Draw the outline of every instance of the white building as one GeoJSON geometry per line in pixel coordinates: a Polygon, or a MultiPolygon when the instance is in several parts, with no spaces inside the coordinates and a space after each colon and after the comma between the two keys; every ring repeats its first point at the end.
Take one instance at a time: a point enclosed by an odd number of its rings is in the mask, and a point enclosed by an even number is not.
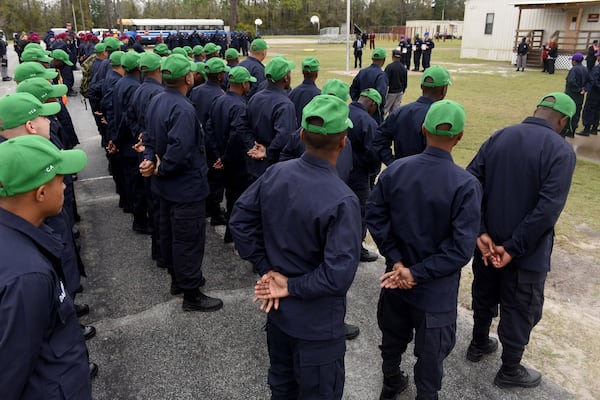
{"type": "Polygon", "coordinates": [[[435,20],[413,20],[409,21],[406,21],[406,26],[405,37],[414,37],[417,32],[422,37],[425,32],[429,32],[431,37],[435,37],[439,35],[445,35],[452,36],[459,38],[463,36],[463,21],[435,20]]]}
{"type": "Polygon", "coordinates": [[[557,68],[570,68],[569,56],[578,51],[585,55],[592,41],[600,38],[600,0],[569,0],[555,1],[533,0],[466,0],[465,7],[463,39],[461,46],[461,57],[514,62],[516,45],[522,37],[526,37],[532,49],[527,64],[535,64],[538,60],[541,66],[540,47],[550,39],[558,43],[559,55],[556,64],[557,68]]]}

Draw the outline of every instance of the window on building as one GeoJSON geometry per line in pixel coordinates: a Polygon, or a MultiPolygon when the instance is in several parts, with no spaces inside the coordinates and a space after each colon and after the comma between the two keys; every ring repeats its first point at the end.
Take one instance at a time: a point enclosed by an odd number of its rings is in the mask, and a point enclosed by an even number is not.
{"type": "Polygon", "coordinates": [[[493,29],[494,17],[494,13],[489,13],[487,15],[486,13],[485,33],[486,34],[490,34],[491,36],[493,29]]]}

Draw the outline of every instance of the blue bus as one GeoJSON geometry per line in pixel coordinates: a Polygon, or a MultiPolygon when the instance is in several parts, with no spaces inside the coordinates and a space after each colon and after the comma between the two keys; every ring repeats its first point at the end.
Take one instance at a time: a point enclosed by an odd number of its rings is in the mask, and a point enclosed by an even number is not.
{"type": "Polygon", "coordinates": [[[135,40],[136,35],[140,35],[142,39],[142,44],[154,44],[162,42],[169,34],[175,34],[178,32],[191,34],[194,30],[199,33],[220,31],[224,33],[224,21],[221,19],[123,19],[117,22],[118,24],[122,23],[124,33],[131,37],[135,40]]]}

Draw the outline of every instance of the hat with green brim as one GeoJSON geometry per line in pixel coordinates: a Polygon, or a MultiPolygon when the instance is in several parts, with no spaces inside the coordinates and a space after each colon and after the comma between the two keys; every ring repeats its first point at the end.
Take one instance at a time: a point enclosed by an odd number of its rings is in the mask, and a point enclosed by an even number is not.
{"type": "Polygon", "coordinates": [[[171,54],[171,52],[166,44],[162,43],[159,44],[154,47],[153,52],[159,55],[160,56],[166,56],[171,54]]]}
{"type": "Polygon", "coordinates": [[[191,71],[200,73],[204,78],[204,80],[207,80],[206,69],[206,64],[202,62],[193,62],[192,60],[191,65],[191,71]]]}
{"type": "Polygon", "coordinates": [[[31,47],[31,48],[24,50],[20,57],[23,62],[31,62],[29,61],[48,63],[52,61],[52,57],[48,56],[46,52],[40,47],[31,47]]]}
{"type": "Polygon", "coordinates": [[[101,43],[97,43],[94,47],[94,52],[97,53],[101,53],[105,51],[106,51],[106,44],[102,42],[101,43]]]}
{"type": "Polygon", "coordinates": [[[208,54],[212,54],[221,50],[221,46],[219,46],[211,42],[208,42],[204,47],[204,53],[208,55],[208,54]]]}
{"type": "Polygon", "coordinates": [[[195,45],[192,49],[192,53],[195,55],[201,55],[204,51],[204,50],[203,46],[199,45],[195,45]]]}
{"type": "Polygon", "coordinates": [[[250,49],[252,51],[260,51],[268,49],[269,47],[264,39],[263,39],[257,38],[259,39],[255,39],[251,42],[250,49]]]}
{"type": "Polygon", "coordinates": [[[177,47],[172,50],[172,54],[175,54],[187,56],[188,53],[181,47],[177,47]]]}
{"type": "Polygon", "coordinates": [[[31,121],[40,116],[49,116],[57,114],[60,110],[60,104],[55,102],[44,104],[31,93],[20,92],[20,93],[9,94],[0,98],[0,130],[11,129],[22,125],[29,121],[31,121]]]}
{"type": "Polygon", "coordinates": [[[58,49],[56,49],[52,51],[51,56],[56,60],[62,61],[65,64],[69,66],[73,66],[73,63],[70,61],[69,56],[64,50],[58,49]]]}
{"type": "Polygon", "coordinates": [[[433,103],[426,114],[424,125],[426,131],[433,135],[440,136],[446,136],[450,137],[455,136],[464,131],[466,117],[464,107],[458,103],[450,100],[441,100],[433,103]]]}
{"type": "Polygon", "coordinates": [[[549,108],[559,112],[562,114],[571,118],[575,115],[576,111],[576,106],[574,101],[569,96],[564,93],[560,92],[554,92],[546,95],[541,99],[537,105],[538,107],[541,106],[549,108]]]}
{"type": "Polygon", "coordinates": [[[122,65],[122,59],[125,54],[125,52],[121,51],[115,51],[109,56],[110,64],[113,66],[118,66],[122,65]]]}
{"type": "Polygon", "coordinates": [[[54,79],[58,76],[58,72],[54,69],[48,69],[36,62],[23,62],[16,67],[14,71],[14,80],[18,83],[30,78],[39,77],[50,80],[54,79]]]}
{"type": "Polygon", "coordinates": [[[161,67],[162,57],[155,53],[146,52],[142,53],[138,60],[138,65],[142,71],[155,71],[161,67]]]}
{"type": "Polygon", "coordinates": [[[439,66],[431,66],[424,71],[421,78],[421,84],[426,87],[438,87],[447,86],[452,84],[448,70],[443,67],[439,66]]]}
{"type": "Polygon", "coordinates": [[[188,55],[193,53],[193,50],[191,46],[186,46],[188,45],[184,46],[183,47],[184,50],[188,55]]]}
{"type": "Polygon", "coordinates": [[[37,135],[24,135],[6,141],[0,144],[0,197],[10,197],[36,189],[54,179],[56,175],[64,175],[77,173],[84,169],[87,163],[87,155],[81,150],[60,150],[49,140],[37,135]]]}
{"type": "Polygon", "coordinates": [[[134,51],[127,51],[121,58],[121,64],[125,70],[125,71],[130,72],[138,68],[138,63],[140,56],[140,54],[134,51]]]}
{"type": "Polygon", "coordinates": [[[277,56],[272,59],[265,67],[265,77],[271,81],[275,82],[281,79],[287,75],[287,73],[294,69],[297,66],[294,62],[286,60],[283,56],[277,56]]]}
{"type": "Polygon", "coordinates": [[[23,51],[31,49],[38,49],[45,53],[43,54],[50,55],[51,53],[51,51],[46,50],[45,51],[39,43],[31,42],[30,42],[24,47],[23,51]]]}
{"type": "Polygon", "coordinates": [[[245,67],[241,66],[236,66],[231,69],[229,73],[229,82],[236,83],[252,82],[253,83],[257,82],[257,79],[251,75],[249,71],[245,67]]]}
{"type": "Polygon", "coordinates": [[[122,42],[117,39],[113,37],[108,37],[104,39],[103,43],[104,43],[106,47],[106,51],[116,51],[120,49],[123,44],[122,43],[122,42]]]}
{"type": "Polygon", "coordinates": [[[216,74],[222,72],[229,72],[231,68],[226,65],[225,61],[220,58],[216,57],[215,57],[206,61],[205,65],[205,69],[207,74],[216,74]]]}
{"type": "Polygon", "coordinates": [[[317,58],[313,57],[308,57],[304,59],[303,58],[301,65],[303,73],[304,72],[312,72],[319,71],[320,69],[320,64],[317,58]]]}
{"type": "Polygon", "coordinates": [[[353,127],[352,121],[348,118],[349,112],[349,106],[343,101],[335,96],[327,95],[318,95],[311,100],[304,108],[302,114],[302,128],[310,132],[325,135],[337,134],[345,131],[349,128],[353,127]],[[308,120],[315,117],[320,118],[323,122],[322,126],[310,124],[308,120]]]}
{"type": "Polygon", "coordinates": [[[329,79],[324,85],[321,92],[322,94],[333,95],[337,97],[346,102],[348,101],[349,97],[349,85],[346,83],[338,79],[329,79]]]}
{"type": "Polygon", "coordinates": [[[386,50],[382,48],[375,48],[372,53],[372,55],[371,59],[376,60],[378,60],[385,59],[387,55],[386,50]]]}
{"type": "Polygon", "coordinates": [[[189,57],[179,54],[172,54],[165,59],[162,64],[161,69],[161,73],[164,78],[169,79],[175,79],[183,77],[188,74],[193,69],[194,63],[190,61],[189,57]]]}
{"type": "Polygon", "coordinates": [[[375,89],[373,88],[368,88],[361,92],[360,95],[362,97],[366,97],[373,101],[374,102],[379,106],[381,106],[382,100],[381,94],[375,89]]]}
{"type": "Polygon", "coordinates": [[[235,49],[234,48],[230,48],[226,50],[225,55],[225,59],[229,61],[232,60],[239,58],[240,56],[239,52],[235,49]]]}
{"type": "Polygon", "coordinates": [[[17,87],[16,92],[19,93],[29,93],[36,97],[39,101],[43,103],[50,99],[65,96],[69,88],[63,84],[54,85],[44,78],[30,78],[20,83],[17,87]]]}

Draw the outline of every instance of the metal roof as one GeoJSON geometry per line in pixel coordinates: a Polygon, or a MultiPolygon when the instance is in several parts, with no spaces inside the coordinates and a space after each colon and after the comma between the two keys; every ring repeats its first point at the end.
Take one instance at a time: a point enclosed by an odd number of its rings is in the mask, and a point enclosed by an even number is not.
{"type": "Polygon", "coordinates": [[[564,7],[583,6],[587,6],[591,5],[600,4],[600,0],[535,0],[531,0],[527,1],[525,0],[523,1],[516,1],[510,4],[516,7],[539,8],[551,8],[564,7]]]}

